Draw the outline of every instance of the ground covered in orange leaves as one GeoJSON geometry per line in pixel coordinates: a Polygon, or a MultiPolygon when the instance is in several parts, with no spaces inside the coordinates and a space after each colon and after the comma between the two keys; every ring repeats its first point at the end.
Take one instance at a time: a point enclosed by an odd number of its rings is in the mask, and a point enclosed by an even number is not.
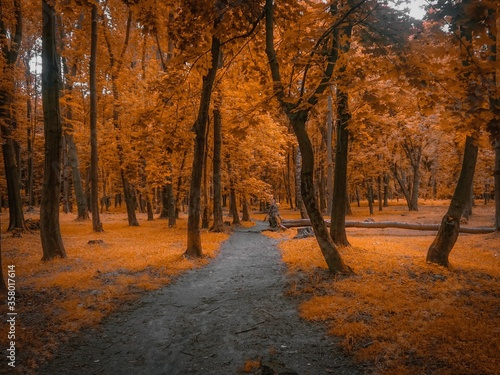
{"type": "MultiPolygon", "coordinates": [[[[139,215],[140,227],[128,227],[126,214],[118,212],[101,213],[104,233],[93,233],[90,221],[76,222],[72,214],[61,214],[61,228],[68,259],[58,259],[48,262],[41,262],[42,253],[39,230],[24,234],[18,238],[5,233],[6,215],[2,214],[2,253],[4,270],[9,265],[15,265],[16,299],[16,310],[18,317],[16,328],[17,369],[21,374],[37,367],[53,354],[61,343],[65,342],[71,334],[87,327],[96,325],[112,312],[135,300],[145,291],[155,290],[169,283],[174,277],[187,270],[203,266],[216,255],[221,243],[228,238],[228,234],[203,231],[202,238],[206,259],[188,260],[182,256],[186,246],[186,220],[179,220],[176,228],[169,228],[166,220],[146,221],[146,216],[139,215]],[[89,240],[103,240],[101,244],[89,245],[89,240]]],[[[7,338],[7,327],[2,324],[1,341],[3,349],[7,338]]],[[[38,212],[26,214],[26,218],[38,219],[38,212]]]]}
{"type": "MultiPolygon", "coordinates": [[[[366,374],[500,374],[500,238],[498,234],[470,235],[461,234],[450,256],[452,267],[448,269],[425,263],[425,254],[436,233],[396,229],[370,229],[348,228],[348,237],[353,247],[339,249],[345,261],[355,272],[354,276],[333,278],[329,272],[314,239],[292,239],[297,230],[266,233],[279,241],[283,261],[287,264],[289,285],[285,294],[300,302],[300,315],[339,339],[346,356],[355,358],[366,374]]],[[[75,222],[72,215],[61,214],[61,225],[68,258],[42,263],[39,232],[26,233],[18,238],[5,233],[6,215],[2,215],[2,246],[3,266],[16,265],[16,311],[18,315],[16,338],[18,359],[17,373],[36,373],[35,369],[48,359],[84,328],[96,326],[114,311],[126,311],[144,292],[161,288],[184,271],[206,265],[210,259],[191,261],[182,257],[186,244],[186,220],[180,220],[177,228],[167,228],[167,221],[147,222],[145,217],[140,216],[140,227],[128,227],[125,213],[109,212],[101,216],[105,232],[98,235],[92,232],[90,222],[75,222]],[[103,240],[103,244],[89,245],[89,240],[103,240]]],[[[353,207],[354,213],[347,220],[397,221],[415,223],[439,223],[449,202],[422,202],[418,212],[408,212],[405,206],[396,203],[370,216],[367,207],[353,207]]],[[[243,347],[248,344],[239,332],[250,333],[261,339],[263,328],[268,336],[275,330],[277,313],[261,306],[254,309],[260,314],[255,326],[246,323],[235,335],[242,340],[243,347]]],[[[467,226],[493,226],[493,206],[477,205],[467,226]]],[[[221,244],[229,235],[203,232],[202,236],[205,252],[209,258],[215,257],[221,244]]],[[[259,269],[250,265],[254,278],[244,278],[245,286],[229,280],[228,285],[234,287],[236,296],[257,280],[261,281],[271,274],[259,275],[259,269]]],[[[243,372],[258,374],[260,364],[257,353],[240,362],[243,372]]],[[[204,316],[214,316],[224,311],[215,301],[203,299],[208,309],[204,316]]],[[[281,210],[282,218],[298,218],[297,211],[281,210]]],[[[0,343],[4,346],[7,335],[6,327],[2,327],[0,343]]],[[[288,343],[278,350],[293,357],[288,343]]],[[[326,373],[348,370],[324,366],[326,373]]],[[[192,332],[196,344],[202,340],[197,332],[192,332]]],[[[253,219],[264,220],[265,214],[253,214],[253,219]]],[[[307,336],[310,328],[303,328],[302,337],[307,336]]],[[[37,218],[37,212],[26,216],[37,218]]],[[[319,355],[325,355],[320,344],[319,355]]]]}
{"type": "MultiPolygon", "coordinates": [[[[500,374],[500,244],[499,234],[471,235],[461,234],[450,256],[450,269],[425,263],[426,252],[436,233],[393,229],[364,229],[348,228],[347,233],[352,247],[339,249],[345,261],[353,269],[356,276],[332,278],[314,239],[292,239],[297,230],[271,234],[275,238],[282,238],[280,246],[291,275],[296,280],[289,293],[304,298],[299,311],[304,319],[326,323],[330,334],[342,338],[342,347],[364,365],[368,373],[385,374],[500,374]]],[[[447,208],[447,202],[431,202],[421,205],[419,212],[409,212],[402,206],[390,206],[370,217],[376,221],[398,221],[402,222],[439,223],[447,208]]],[[[493,226],[493,207],[478,205],[466,226],[493,226]]],[[[348,220],[363,220],[370,218],[367,207],[353,207],[354,213],[348,220]]],[[[287,212],[282,212],[283,217],[288,218],[287,212]]]]}

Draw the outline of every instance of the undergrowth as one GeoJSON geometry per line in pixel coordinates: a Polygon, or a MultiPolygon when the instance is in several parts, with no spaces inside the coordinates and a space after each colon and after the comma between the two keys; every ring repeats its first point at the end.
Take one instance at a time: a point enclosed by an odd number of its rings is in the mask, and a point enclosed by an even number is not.
{"type": "MultiPolygon", "coordinates": [[[[95,326],[110,313],[133,303],[143,292],[157,289],[168,284],[174,277],[187,270],[202,266],[215,256],[222,242],[229,234],[202,231],[202,241],[205,259],[191,260],[182,257],[186,247],[186,220],[179,220],[176,228],[169,228],[165,220],[141,221],[140,227],[128,227],[124,214],[110,214],[101,216],[105,231],[101,233],[93,233],[90,222],[77,222],[61,214],[61,230],[68,259],[58,259],[48,262],[41,262],[42,252],[39,232],[24,233],[20,239],[4,233],[2,239],[3,265],[16,265],[16,311],[19,317],[16,328],[16,345],[19,354],[16,369],[21,373],[36,373],[36,368],[54,354],[61,343],[83,328],[95,326]],[[100,244],[88,245],[89,240],[103,240],[100,244]]],[[[7,335],[6,325],[2,325],[1,344],[5,347],[7,335]]]]}

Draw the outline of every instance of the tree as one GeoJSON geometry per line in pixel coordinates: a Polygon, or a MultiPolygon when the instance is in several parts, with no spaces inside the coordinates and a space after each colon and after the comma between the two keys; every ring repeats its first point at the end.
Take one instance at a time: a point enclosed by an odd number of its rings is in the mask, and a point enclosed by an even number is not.
{"type": "Polygon", "coordinates": [[[456,188],[449,207],[446,213],[442,219],[438,233],[430,247],[427,254],[427,261],[445,266],[448,266],[448,257],[459,235],[460,221],[465,205],[470,195],[471,182],[473,178],[477,159],[478,149],[473,138],[468,135],[466,139],[462,168],[459,179],[457,183],[456,188]]]}
{"type": "Polygon", "coordinates": [[[213,22],[213,26],[214,32],[211,38],[210,56],[211,62],[209,67],[202,79],[202,88],[197,117],[193,127],[195,134],[195,140],[191,179],[189,194],[188,221],[188,236],[187,247],[185,255],[189,257],[200,257],[203,255],[200,234],[201,190],[206,133],[210,105],[213,88],[219,66],[219,60],[221,52],[221,42],[216,33],[222,19],[222,11],[220,2],[217,2],[217,13],[213,22]]]}
{"type": "Polygon", "coordinates": [[[0,123],[2,138],[2,148],[7,186],[7,190],[9,209],[9,222],[8,231],[16,229],[24,230],[25,226],[19,182],[19,166],[17,162],[16,151],[18,147],[17,143],[14,137],[14,132],[17,127],[17,121],[14,106],[14,96],[15,80],[14,67],[16,63],[22,39],[22,12],[20,0],[13,0],[13,20],[11,25],[9,25],[7,15],[8,11],[0,3],[0,43],[2,50],[2,54],[0,58],[0,63],[2,75],[0,85],[0,123]]]}
{"type": "Polygon", "coordinates": [[[221,159],[222,137],[222,123],[220,107],[221,103],[219,102],[214,109],[213,113],[214,121],[214,140],[213,163],[213,210],[214,220],[210,231],[217,232],[222,232],[224,229],[221,195],[221,159]]]}
{"type": "Polygon", "coordinates": [[[300,92],[298,98],[294,100],[286,96],[280,72],[280,64],[275,49],[274,26],[274,12],[272,0],[266,0],[265,14],[266,18],[266,51],[273,81],[273,91],[280,104],[281,108],[288,118],[296,136],[302,157],[301,178],[301,194],[320,248],[331,272],[335,273],[344,272],[350,272],[350,268],[345,265],[330,235],[317,203],[314,182],[314,154],[312,144],[306,129],[306,124],[310,110],[317,104],[319,98],[329,86],[330,82],[338,56],[337,43],[332,33],[351,11],[343,14],[340,20],[320,36],[314,48],[321,47],[326,55],[325,66],[318,84],[312,89],[306,98],[305,93],[305,87],[308,72],[313,63],[312,59],[306,62],[303,72],[300,92]]]}
{"type": "MultiPolygon", "coordinates": [[[[348,198],[347,189],[348,146],[349,138],[348,127],[351,116],[349,110],[349,95],[347,89],[345,72],[347,68],[345,64],[339,68],[339,77],[337,91],[337,140],[335,154],[335,164],[332,201],[331,218],[330,234],[335,244],[343,246],[350,246],[345,229],[346,203],[348,198]]],[[[352,25],[348,24],[341,30],[337,31],[336,39],[345,41],[339,48],[339,54],[346,55],[350,48],[352,32],[352,25]]],[[[350,5],[353,6],[351,0],[350,5]]]]}
{"type": "MultiPolygon", "coordinates": [[[[72,61],[70,68],[68,58],[63,56],[62,62],[65,79],[64,89],[67,94],[64,123],[64,138],[67,155],[68,163],[71,169],[72,175],[72,180],[76,197],[77,211],[77,220],[85,220],[89,219],[88,208],[85,195],[79,166],[79,162],[77,148],[74,138],[73,133],[74,128],[73,123],[74,118],[73,113],[73,81],[75,80],[77,72],[77,66],[76,61],[72,61]]],[[[65,39],[65,35],[61,17],[59,17],[60,23],[60,33],[61,53],[64,53],[65,39]]],[[[82,30],[83,13],[80,13],[76,29],[82,30]]],[[[65,164],[63,167],[66,168],[65,164]]]]}
{"type": "Polygon", "coordinates": [[[98,155],[97,132],[97,94],[96,79],[98,30],[98,10],[96,4],[92,4],[91,11],[91,48],[90,55],[89,76],[90,82],[89,86],[90,92],[90,137],[91,151],[90,170],[91,192],[91,201],[90,205],[92,217],[92,226],[94,232],[101,232],[103,229],[99,214],[99,208],[98,204],[99,200],[98,194],[99,190],[98,183],[98,155]]]}
{"type": "Polygon", "coordinates": [[[59,220],[59,198],[61,183],[61,162],[62,140],[63,136],[59,100],[60,81],[59,58],[56,48],[56,13],[54,7],[46,0],[42,0],[42,19],[43,23],[42,34],[42,94],[44,121],[45,149],[44,174],[40,212],[40,231],[43,254],[42,260],[46,261],[58,257],[66,258],[66,254],[61,236],[59,220]]]}
{"type": "MultiPolygon", "coordinates": [[[[125,152],[121,135],[122,130],[120,124],[120,110],[119,106],[120,96],[117,80],[122,69],[124,60],[125,53],[128,47],[132,22],[132,10],[128,8],[128,15],[126,23],[125,38],[119,55],[116,55],[113,50],[108,31],[104,34],[108,49],[111,74],[111,79],[113,98],[113,125],[115,132],[116,142],[120,167],[120,173],[124,194],[127,211],[128,222],[129,226],[139,226],[135,212],[135,193],[127,175],[125,168],[125,152]]],[[[104,17],[104,30],[107,31],[107,21],[107,17],[104,17]]]]}

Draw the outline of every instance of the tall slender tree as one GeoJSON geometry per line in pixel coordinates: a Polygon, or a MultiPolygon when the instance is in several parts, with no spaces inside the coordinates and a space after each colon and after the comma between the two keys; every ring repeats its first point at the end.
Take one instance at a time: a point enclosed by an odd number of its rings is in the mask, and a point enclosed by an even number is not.
{"type": "Polygon", "coordinates": [[[202,249],[200,229],[201,199],[201,190],[206,133],[212,93],[221,55],[221,42],[216,33],[222,19],[221,4],[217,1],[217,14],[213,23],[213,28],[214,32],[211,38],[211,46],[210,50],[211,62],[207,73],[203,76],[201,96],[197,116],[193,128],[195,135],[195,140],[191,179],[189,195],[188,220],[188,234],[187,247],[185,255],[189,257],[201,257],[203,254],[202,249]]]}
{"type": "Polygon", "coordinates": [[[91,11],[91,45],[89,71],[89,77],[90,81],[89,85],[90,93],[90,143],[91,147],[90,168],[90,176],[91,192],[90,205],[92,217],[92,226],[94,232],[101,232],[103,229],[99,214],[99,201],[98,194],[99,190],[98,183],[98,154],[97,131],[97,89],[96,85],[97,65],[98,22],[98,9],[96,4],[92,4],[91,11]]]}
{"type": "Polygon", "coordinates": [[[42,260],[47,261],[59,256],[65,258],[66,254],[61,235],[59,219],[59,201],[61,182],[61,157],[63,132],[60,113],[60,105],[59,101],[60,95],[60,62],[56,47],[56,13],[53,5],[46,0],[42,0],[42,19],[43,23],[42,34],[42,94],[44,121],[45,149],[44,172],[40,212],[40,231],[43,254],[42,260]]]}
{"type": "Polygon", "coordinates": [[[7,15],[0,2],[0,44],[2,51],[2,56],[0,85],[0,124],[2,139],[2,148],[7,186],[7,190],[9,209],[9,221],[8,230],[19,229],[24,230],[25,226],[19,181],[19,168],[16,150],[18,146],[14,136],[14,132],[17,127],[17,121],[14,106],[14,99],[15,79],[14,68],[17,60],[22,39],[22,15],[21,0],[14,0],[14,24],[10,26],[7,22],[7,15]]]}

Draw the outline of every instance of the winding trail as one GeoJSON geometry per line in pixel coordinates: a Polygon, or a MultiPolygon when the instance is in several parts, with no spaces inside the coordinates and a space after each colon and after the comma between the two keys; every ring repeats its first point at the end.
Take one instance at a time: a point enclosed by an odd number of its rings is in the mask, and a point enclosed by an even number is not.
{"type": "Polygon", "coordinates": [[[223,245],[219,256],[206,267],[188,272],[167,287],[147,294],[139,300],[133,310],[117,312],[107,319],[100,328],[88,331],[61,348],[59,354],[49,363],[40,370],[39,374],[54,375],[91,374],[122,375],[130,374],[165,375],[204,374],[232,375],[242,368],[247,360],[255,360],[260,357],[282,363],[301,375],[344,374],[354,375],[363,373],[337,349],[333,338],[325,336],[324,328],[301,320],[297,312],[297,301],[285,295],[287,284],[285,269],[276,246],[277,242],[262,235],[259,231],[266,225],[259,222],[255,227],[247,229],[237,229],[223,245]]]}

